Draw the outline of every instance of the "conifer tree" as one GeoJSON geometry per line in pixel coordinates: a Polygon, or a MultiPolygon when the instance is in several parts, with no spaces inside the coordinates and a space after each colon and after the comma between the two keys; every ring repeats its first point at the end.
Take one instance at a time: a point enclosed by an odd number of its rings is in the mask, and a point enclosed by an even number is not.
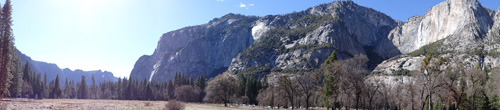
{"type": "Polygon", "coordinates": [[[174,95],[175,87],[172,81],[173,80],[170,80],[167,86],[167,94],[169,101],[171,99],[175,99],[174,95]]]}
{"type": "Polygon", "coordinates": [[[11,16],[12,8],[10,0],[6,0],[4,5],[1,11],[1,18],[0,23],[1,25],[0,30],[1,28],[0,39],[0,98],[3,98],[5,93],[9,94],[8,88],[9,88],[12,76],[10,68],[11,66],[11,59],[12,59],[9,54],[12,51],[10,51],[13,41],[12,30],[11,25],[12,27],[12,18],[11,16]]]}
{"type": "MultiPolygon", "coordinates": [[[[21,96],[23,81],[23,70],[22,66],[21,61],[18,57],[15,57],[12,63],[13,65],[11,70],[13,70],[12,73],[13,74],[12,83],[9,89],[10,95],[12,97],[19,97],[21,96]]],[[[13,51],[18,51],[14,49],[16,48],[12,49],[11,49],[12,56],[17,56],[17,52],[12,52],[13,51]]]]}
{"type": "Polygon", "coordinates": [[[116,86],[115,95],[116,95],[115,98],[117,99],[121,99],[122,97],[122,79],[120,78],[118,78],[118,81],[116,85],[118,86],[116,86]]]}
{"type": "Polygon", "coordinates": [[[94,76],[92,73],[91,79],[92,83],[90,87],[90,91],[92,91],[89,93],[93,95],[91,97],[95,99],[99,98],[97,96],[97,85],[96,85],[94,76]]]}
{"type": "Polygon", "coordinates": [[[204,89],[206,85],[205,79],[203,75],[202,75],[200,76],[199,76],[195,82],[195,86],[200,88],[201,90],[205,90],[204,89]]]}
{"type": "Polygon", "coordinates": [[[78,88],[78,92],[77,95],[78,93],[78,98],[81,99],[86,99],[87,97],[88,89],[86,83],[85,76],[82,75],[82,79],[80,83],[78,88]]]}
{"type": "Polygon", "coordinates": [[[189,75],[188,84],[192,86],[194,86],[194,79],[192,75],[189,75]]]}
{"type": "Polygon", "coordinates": [[[54,88],[53,88],[50,96],[52,97],[50,98],[61,98],[61,91],[60,86],[59,75],[57,75],[55,80],[55,84],[54,88]]]}

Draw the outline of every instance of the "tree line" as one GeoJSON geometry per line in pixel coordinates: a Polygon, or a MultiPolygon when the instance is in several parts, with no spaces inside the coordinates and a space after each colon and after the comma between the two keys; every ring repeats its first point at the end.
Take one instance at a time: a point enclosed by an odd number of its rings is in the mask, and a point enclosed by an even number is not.
{"type": "MultiPolygon", "coordinates": [[[[433,109],[437,110],[442,109],[459,110],[498,110],[500,107],[499,97],[500,93],[500,68],[494,68],[477,63],[475,67],[466,67],[459,61],[452,61],[443,57],[434,58],[430,56],[425,56],[419,69],[415,71],[410,71],[404,74],[396,74],[389,76],[370,74],[367,68],[368,57],[361,55],[357,55],[350,59],[342,60],[337,59],[335,52],[333,52],[324,63],[320,69],[312,71],[292,74],[286,73],[274,73],[258,80],[260,84],[256,90],[257,96],[255,102],[251,101],[243,102],[240,100],[247,100],[241,95],[243,90],[241,82],[245,82],[241,74],[236,75],[230,72],[226,72],[217,76],[213,79],[209,81],[206,90],[207,94],[204,101],[209,102],[229,104],[248,103],[255,103],[262,107],[297,108],[324,107],[328,109],[410,109],[408,110],[424,109],[428,110],[433,109]]],[[[244,92],[247,94],[253,92],[244,92]]]]}

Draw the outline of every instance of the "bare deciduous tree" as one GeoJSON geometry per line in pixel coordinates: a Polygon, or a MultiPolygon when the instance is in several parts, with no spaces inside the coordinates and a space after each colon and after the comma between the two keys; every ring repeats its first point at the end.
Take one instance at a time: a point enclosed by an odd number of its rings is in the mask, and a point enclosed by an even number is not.
{"type": "Polygon", "coordinates": [[[229,104],[230,102],[232,97],[236,91],[237,86],[238,87],[236,78],[235,78],[231,72],[224,72],[224,73],[217,76],[212,80],[208,83],[207,87],[205,88],[207,93],[204,99],[205,101],[214,102],[223,102],[226,107],[228,102],[229,104]]]}

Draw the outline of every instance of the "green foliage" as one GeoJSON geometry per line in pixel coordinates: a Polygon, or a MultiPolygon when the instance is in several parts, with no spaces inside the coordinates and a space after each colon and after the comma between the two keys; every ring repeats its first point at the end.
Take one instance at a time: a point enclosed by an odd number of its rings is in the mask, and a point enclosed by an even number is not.
{"type": "Polygon", "coordinates": [[[338,60],[335,52],[332,52],[331,54],[327,59],[324,64],[325,65],[329,65],[327,64],[333,63],[333,62],[338,60]]]}
{"type": "Polygon", "coordinates": [[[445,51],[441,50],[442,46],[443,48],[442,40],[440,40],[426,45],[425,45],[418,49],[410,53],[408,53],[408,55],[413,56],[420,56],[424,55],[425,56],[429,56],[436,57],[440,55],[450,53],[454,53],[454,51],[449,51],[451,50],[445,51]]]}
{"type": "Polygon", "coordinates": [[[330,108],[331,108],[330,104],[331,102],[329,100],[331,96],[332,96],[334,92],[334,87],[335,89],[333,82],[333,78],[332,74],[326,74],[325,78],[323,80],[324,85],[322,91],[322,97],[323,107],[330,108]]]}
{"type": "Polygon", "coordinates": [[[256,74],[269,73],[271,70],[271,68],[267,66],[262,66],[258,67],[249,67],[241,70],[236,73],[237,74],[256,74]]]}
{"type": "Polygon", "coordinates": [[[493,95],[489,97],[489,107],[492,107],[488,109],[492,110],[496,110],[500,109],[500,101],[498,96],[497,95],[493,95]]]}
{"type": "Polygon", "coordinates": [[[305,52],[311,52],[319,49],[328,48],[335,48],[334,45],[330,44],[320,44],[318,45],[311,44],[307,45],[298,45],[288,49],[287,48],[285,52],[291,52],[297,50],[303,49],[307,51],[305,52]]]}
{"type": "Polygon", "coordinates": [[[412,71],[411,71],[407,69],[400,69],[394,72],[396,76],[411,76],[412,75],[412,71]]]}
{"type": "Polygon", "coordinates": [[[271,71],[274,72],[289,73],[295,74],[296,73],[301,73],[313,71],[315,69],[303,69],[289,68],[281,69],[278,67],[273,68],[271,71]]]}

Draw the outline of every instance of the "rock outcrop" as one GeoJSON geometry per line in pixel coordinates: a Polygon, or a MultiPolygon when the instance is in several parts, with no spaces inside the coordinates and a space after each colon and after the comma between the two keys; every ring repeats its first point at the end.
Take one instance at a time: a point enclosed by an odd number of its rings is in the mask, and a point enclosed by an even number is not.
{"type": "Polygon", "coordinates": [[[239,15],[235,14],[228,14],[220,18],[215,19],[206,24],[188,27],[166,33],[162,36],[154,53],[150,56],[146,55],[141,57],[136,63],[130,75],[131,78],[142,80],[146,79],[150,81],[154,80],[156,81],[160,80],[165,81],[171,79],[176,72],[184,73],[195,76],[204,75],[208,75],[225,71],[231,62],[231,59],[244,50],[254,42],[254,35],[257,36],[263,32],[257,31],[252,33],[252,26],[257,19],[257,17],[239,15]]]}
{"type": "Polygon", "coordinates": [[[470,68],[474,67],[478,64],[483,67],[487,68],[500,66],[499,45],[499,23],[498,10],[496,12],[481,6],[477,0],[448,0],[435,6],[431,9],[422,17],[417,16],[411,18],[405,23],[395,28],[389,35],[389,39],[391,39],[396,47],[404,54],[387,60],[378,65],[372,73],[387,75],[401,75],[401,72],[418,71],[422,62],[423,56],[441,57],[445,58],[448,66],[462,65],[463,68],[470,68]]]}
{"type": "Polygon", "coordinates": [[[484,36],[488,32],[492,25],[493,21],[490,12],[492,11],[487,8],[482,7],[480,3],[476,0],[447,0],[431,8],[423,17],[417,16],[408,19],[407,22],[399,26],[392,30],[388,37],[392,40],[392,42],[398,49],[403,54],[411,52],[418,49],[423,46],[437,41],[450,36],[458,36],[464,39],[475,39],[484,36]]]}
{"type": "MultiPolygon", "coordinates": [[[[275,72],[286,73],[293,73],[299,71],[308,71],[319,68],[326,58],[335,51],[339,59],[347,59],[360,54],[367,55],[369,59],[369,66],[373,69],[374,78],[385,78],[408,73],[419,69],[422,60],[425,56],[442,57],[446,58],[450,65],[457,65],[459,61],[467,67],[474,67],[478,62],[482,66],[500,66],[500,33],[500,13],[484,7],[476,0],[447,0],[429,9],[424,16],[416,16],[409,18],[406,22],[396,21],[384,14],[370,8],[360,6],[351,1],[338,1],[313,7],[303,11],[280,15],[270,15],[262,17],[245,16],[230,14],[201,25],[188,27],[166,33],[161,37],[155,52],[151,55],[142,56],[136,63],[129,77],[141,80],[169,81],[177,71],[183,73],[196,76],[203,75],[210,77],[228,70],[238,73],[264,75],[275,72]]],[[[403,77],[410,80],[410,77],[403,77]]]]}
{"type": "Polygon", "coordinates": [[[387,37],[390,30],[397,26],[397,22],[388,16],[370,8],[360,6],[351,1],[338,1],[313,7],[304,11],[281,15],[271,15],[260,17],[246,16],[231,14],[213,20],[206,24],[188,27],[166,33],[161,37],[155,52],[151,55],[142,56],[136,63],[129,77],[141,80],[143,79],[167,81],[173,77],[174,73],[179,72],[195,76],[203,75],[214,76],[227,70],[248,73],[267,73],[271,71],[298,70],[306,70],[318,68],[333,51],[338,51],[340,58],[349,58],[355,55],[362,54],[373,56],[372,64],[378,64],[383,60],[400,54],[387,37]]]}

